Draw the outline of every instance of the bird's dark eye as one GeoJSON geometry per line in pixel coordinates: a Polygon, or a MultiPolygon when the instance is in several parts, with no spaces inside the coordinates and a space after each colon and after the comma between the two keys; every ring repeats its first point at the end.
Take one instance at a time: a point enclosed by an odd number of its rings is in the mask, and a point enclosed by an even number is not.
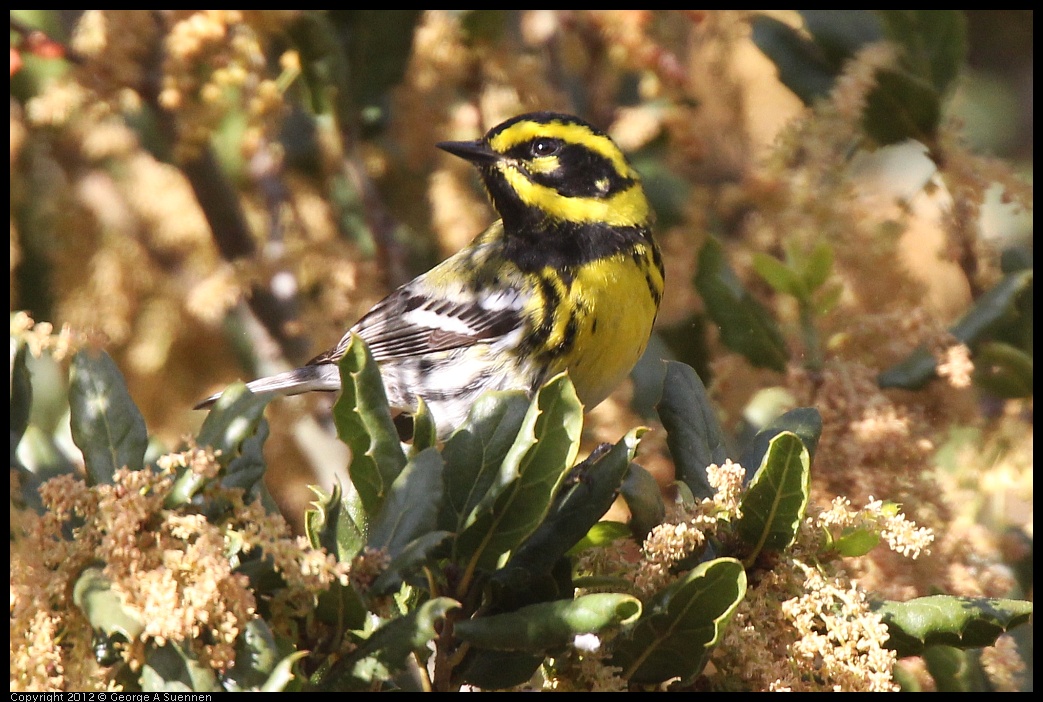
{"type": "Polygon", "coordinates": [[[547,139],[535,139],[531,145],[531,151],[534,156],[548,156],[556,154],[561,149],[561,144],[557,140],[547,139]]]}

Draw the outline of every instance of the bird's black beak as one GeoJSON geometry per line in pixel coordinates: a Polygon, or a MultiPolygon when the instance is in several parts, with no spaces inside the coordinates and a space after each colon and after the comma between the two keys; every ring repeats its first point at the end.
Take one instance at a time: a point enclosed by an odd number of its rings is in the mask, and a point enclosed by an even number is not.
{"type": "Polygon", "coordinates": [[[462,158],[477,165],[496,162],[501,159],[502,155],[492,150],[482,139],[473,141],[447,141],[436,144],[437,148],[462,158]]]}

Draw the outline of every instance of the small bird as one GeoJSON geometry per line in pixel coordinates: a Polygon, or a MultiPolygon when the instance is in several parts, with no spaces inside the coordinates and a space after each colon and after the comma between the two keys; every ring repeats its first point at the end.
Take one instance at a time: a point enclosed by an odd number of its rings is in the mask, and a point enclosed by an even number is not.
{"type": "MultiPolygon", "coordinates": [[[[664,289],[664,270],[660,251],[651,234],[653,215],[637,172],[608,135],[573,115],[535,111],[504,121],[478,140],[441,142],[436,146],[475,165],[500,219],[456,254],[389,294],[358,321],[336,345],[300,368],[247,383],[252,392],[282,395],[341,390],[338,363],[354,334],[365,341],[379,366],[391,406],[409,412],[424,398],[442,440],[462,424],[475,400],[486,390],[521,389],[531,394],[550,378],[566,369],[586,410],[603,401],[630,372],[647,345],[664,289]]],[[[197,408],[212,406],[219,394],[200,403],[197,408]]]]}

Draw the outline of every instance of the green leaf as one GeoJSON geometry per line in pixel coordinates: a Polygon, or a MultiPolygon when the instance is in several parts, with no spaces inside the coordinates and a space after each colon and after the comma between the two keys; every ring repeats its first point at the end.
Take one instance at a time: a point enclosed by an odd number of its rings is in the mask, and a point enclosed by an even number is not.
{"type": "Polygon", "coordinates": [[[255,433],[245,438],[234,456],[228,463],[226,468],[221,477],[221,485],[227,488],[240,488],[244,490],[247,498],[251,499],[265,492],[266,489],[262,480],[266,470],[266,464],[263,453],[263,446],[270,433],[268,422],[262,418],[257,424],[255,433]]]}
{"type": "Polygon", "coordinates": [[[726,459],[724,435],[716,417],[716,412],[699,377],[691,367],[667,360],[662,399],[657,407],[660,419],[667,432],[667,444],[675,464],[678,479],[685,483],[697,499],[714,497],[715,491],[706,480],[706,467],[711,464],[722,464],[726,459]]]}
{"type": "Polygon", "coordinates": [[[83,453],[89,485],[112,483],[115,472],[122,467],[137,471],[143,468],[148,439],[144,419],[130,396],[122,376],[112,359],[103,351],[94,352],[85,350],[77,353],[72,362],[69,395],[72,434],[74,442],[83,453]]]}
{"type": "Polygon", "coordinates": [[[790,251],[785,262],[763,252],[755,252],[752,262],[754,270],[777,292],[793,296],[800,302],[810,304],[813,295],[825,282],[833,271],[833,247],[825,242],[820,242],[807,254],[790,251]]]}
{"type": "Polygon", "coordinates": [[[489,649],[478,650],[464,662],[460,675],[463,682],[486,691],[505,690],[528,682],[544,662],[546,657],[541,654],[527,654],[516,651],[500,651],[489,649]]]}
{"type": "Polygon", "coordinates": [[[493,569],[501,555],[512,549],[535,530],[550,509],[551,499],[578,453],[583,408],[567,375],[560,374],[546,383],[532,400],[521,430],[507,454],[494,483],[473,512],[468,524],[458,538],[454,550],[454,560],[471,571],[475,568],[493,569]]]}
{"type": "Polygon", "coordinates": [[[928,672],[934,680],[937,692],[978,692],[993,691],[991,687],[975,683],[975,678],[980,678],[980,672],[974,662],[971,653],[954,647],[941,645],[930,647],[923,652],[922,656],[928,672]]]}
{"type": "Polygon", "coordinates": [[[784,372],[789,355],[785,342],[775,322],[766,310],[745,288],[726,260],[723,247],[714,239],[709,239],[700,252],[697,271],[694,282],[706,306],[707,312],[720,329],[722,342],[730,349],[744,356],[752,365],[784,372]]]}
{"type": "Polygon", "coordinates": [[[775,64],[780,81],[795,94],[806,105],[813,103],[815,99],[827,95],[832,88],[838,69],[816,45],[804,37],[799,31],[772,17],[757,15],[752,21],[752,38],[757,47],[775,64]]]}
{"type": "Polygon", "coordinates": [[[707,360],[705,343],[706,316],[701,314],[690,316],[670,329],[653,331],[646,349],[630,373],[633,391],[630,398],[630,406],[639,417],[652,419],[656,416],[655,407],[661,398],[666,369],[663,361],[668,358],[694,365],[707,360]]]}
{"type": "Polygon", "coordinates": [[[18,347],[11,360],[10,383],[10,399],[11,467],[19,464],[16,454],[18,445],[28,426],[32,405],[32,390],[31,377],[26,362],[28,351],[27,345],[12,339],[12,344],[18,347]]]}
{"type": "Polygon", "coordinates": [[[321,13],[300,13],[285,29],[301,55],[302,78],[311,101],[310,108],[348,131],[362,127],[365,133],[381,128],[386,119],[383,111],[387,102],[387,91],[400,81],[413,37],[413,30],[418,14],[409,10],[380,11],[374,10],[334,10],[321,13]]]}
{"type": "Polygon", "coordinates": [[[879,20],[872,12],[861,10],[801,10],[800,14],[804,22],[804,28],[810,37],[780,21],[766,16],[756,16],[752,22],[754,43],[776,66],[781,82],[796,94],[805,104],[810,105],[815,99],[828,95],[847,61],[866,44],[882,40],[883,33],[879,20]]]}
{"type": "Polygon", "coordinates": [[[812,294],[816,291],[827,281],[833,270],[834,254],[833,248],[828,242],[818,242],[801,264],[801,277],[807,290],[812,294]]]}
{"type": "Polygon", "coordinates": [[[883,69],[876,73],[877,85],[868,94],[862,121],[866,134],[880,146],[886,146],[910,139],[914,139],[930,147],[934,144],[941,117],[941,96],[931,84],[916,76],[908,73],[883,69]]]}
{"type": "Polygon", "coordinates": [[[973,306],[950,330],[959,341],[971,344],[982,340],[995,328],[1018,314],[1017,306],[1023,295],[1031,295],[1033,280],[1033,270],[1022,270],[1007,275],[993,288],[982,295],[973,306]]]}
{"type": "Polygon", "coordinates": [[[633,683],[658,683],[678,676],[684,684],[701,672],[713,648],[719,641],[735,609],[745,596],[747,580],[742,564],[732,558],[721,558],[700,564],[680,580],[672,584],[656,595],[646,607],[645,612],[629,634],[616,639],[611,665],[624,668],[621,676],[633,683]]]}
{"type": "MultiPolygon", "coordinates": [[[[300,13],[296,21],[285,26],[287,34],[300,53],[302,85],[310,100],[309,109],[326,120],[349,125],[353,123],[353,107],[350,99],[349,68],[347,58],[341,44],[341,38],[336,36],[336,30],[327,13],[300,13]]],[[[311,145],[305,148],[290,140],[287,146],[290,154],[316,148],[311,145]]]]}
{"type": "Polygon", "coordinates": [[[146,654],[145,663],[141,672],[141,684],[142,692],[218,692],[223,691],[213,671],[210,667],[199,662],[195,655],[182,644],[174,641],[167,641],[165,645],[153,649],[146,654]]]}
{"type": "Polygon", "coordinates": [[[833,283],[824,288],[813,302],[812,312],[821,317],[825,316],[833,310],[843,297],[844,289],[843,285],[839,283],[833,283]]]}
{"type": "Polygon", "coordinates": [[[879,10],[879,14],[887,37],[903,48],[902,64],[905,69],[932,85],[937,93],[943,95],[949,90],[963,66],[967,47],[965,14],[960,10],[879,10]]]}
{"type": "MultiPolygon", "coordinates": [[[[224,468],[220,479],[223,486],[244,488],[249,496],[270,499],[262,480],[266,467],[263,455],[263,444],[269,433],[267,422],[263,419],[263,412],[268,400],[253,394],[240,382],[226,389],[204,421],[196,440],[199,447],[209,446],[213,449],[217,460],[224,468]]],[[[164,500],[164,508],[173,509],[189,503],[206,487],[211,480],[186,467],[178,469],[178,476],[164,500]]],[[[205,510],[209,516],[216,516],[215,511],[222,506],[217,503],[208,503],[205,510]]]]}
{"type": "Polygon", "coordinates": [[[804,21],[805,26],[816,46],[820,49],[830,65],[839,73],[844,67],[844,63],[867,44],[879,41],[884,38],[882,29],[879,19],[873,12],[865,10],[800,10],[799,13],[804,21]]]}
{"type": "Polygon", "coordinates": [[[904,360],[882,372],[877,377],[877,385],[882,388],[899,388],[913,390],[921,389],[930,381],[936,378],[937,360],[925,347],[920,346],[911,355],[904,360]]]}
{"type": "Polygon", "coordinates": [[[584,537],[613,504],[636,451],[640,437],[647,429],[635,428],[608,450],[594,453],[570,472],[566,482],[558,492],[551,508],[536,530],[515,549],[504,570],[521,569],[529,576],[549,573],[554,564],[584,537]]]}
{"type": "Polygon", "coordinates": [[[275,637],[268,625],[263,619],[253,619],[248,622],[240,635],[237,648],[236,665],[244,664],[254,671],[267,674],[271,672],[281,657],[275,637]]]}
{"type": "Polygon", "coordinates": [[[1023,245],[1012,245],[1002,250],[1000,260],[1000,270],[1005,274],[1015,273],[1020,271],[1033,269],[1033,250],[1029,246],[1023,245]]]}
{"type": "Polygon", "coordinates": [[[223,681],[225,688],[234,691],[258,689],[266,682],[280,661],[288,652],[282,651],[272,631],[264,619],[258,618],[247,622],[236,642],[236,651],[235,664],[228,672],[223,681]]]}
{"type": "Polygon", "coordinates": [[[351,461],[348,468],[349,475],[366,514],[370,516],[378,513],[390,487],[407,462],[396,429],[392,420],[380,371],[365,343],[354,334],[339,364],[343,391],[332,409],[338,436],[351,450],[351,461]]]}
{"type": "Polygon", "coordinates": [[[976,348],[974,355],[974,372],[973,376],[975,384],[995,396],[1003,398],[1027,398],[1033,396],[1033,357],[1016,347],[1000,342],[987,342],[976,348]]]}
{"type": "Polygon", "coordinates": [[[376,578],[368,590],[368,594],[386,595],[398,590],[403,581],[413,582],[409,578],[423,565],[440,556],[447,541],[453,536],[451,532],[443,531],[431,531],[420,536],[401,547],[389,563],[387,569],[376,578]]]}
{"type": "Polygon", "coordinates": [[[416,653],[424,660],[429,653],[428,644],[437,634],[447,613],[461,605],[450,598],[440,597],[428,601],[406,614],[385,623],[353,651],[335,664],[331,670],[318,684],[319,689],[330,691],[373,691],[374,687],[386,683],[397,673],[405,668],[410,654],[416,653]]]}
{"type": "Polygon", "coordinates": [[[758,432],[751,443],[742,453],[740,463],[745,469],[748,477],[752,477],[753,471],[761,465],[773,438],[784,432],[790,432],[796,435],[808,450],[809,458],[813,461],[823,426],[821,415],[816,408],[805,407],[791,409],[771,421],[758,432]]]}
{"type": "Polygon", "coordinates": [[[521,429],[530,405],[530,399],[521,391],[505,392],[484,392],[471,409],[465,422],[447,441],[442,452],[445,463],[445,495],[439,519],[439,529],[458,532],[465,526],[467,520],[494,483],[504,460],[515,441],[521,429]]]}
{"type": "Polygon", "coordinates": [[[80,467],[70,459],[56,437],[46,432],[34,423],[30,422],[17,448],[17,457],[11,466],[13,479],[17,473],[17,482],[12,482],[11,493],[12,505],[25,509],[31,509],[39,514],[45,512],[38,488],[47,480],[58,475],[79,475],[80,467]]]}
{"type": "Polygon", "coordinates": [[[263,420],[264,410],[271,398],[255,395],[241,383],[235,383],[227,388],[207,415],[196,438],[197,445],[201,447],[209,446],[219,453],[218,460],[225,467],[235,458],[240,455],[240,448],[244,441],[256,435],[259,425],[263,420]]]}
{"type": "Polygon", "coordinates": [[[308,651],[298,651],[286,656],[278,662],[267,679],[260,688],[260,692],[281,692],[286,691],[288,685],[298,677],[293,671],[297,662],[308,655],[308,651]]]}
{"type": "MultiPolygon", "coordinates": [[[[982,295],[971,308],[949,331],[958,341],[969,345],[973,348],[988,338],[992,331],[1013,316],[1019,315],[1018,305],[1023,295],[1032,293],[1033,270],[1021,270],[1007,275],[993,288],[982,295]]],[[[936,376],[937,361],[925,347],[920,347],[905,360],[881,373],[876,380],[881,388],[894,387],[908,389],[919,389],[936,376]]]]}
{"type": "MultiPolygon", "coordinates": [[[[644,428],[636,428],[611,448],[606,444],[601,445],[583,462],[572,469],[556,494],[550,510],[534,531],[513,550],[506,564],[493,574],[488,607],[493,612],[513,611],[533,603],[572,597],[574,589],[571,579],[571,565],[563,556],[585,537],[612,505],[644,428]]],[[[475,667],[481,667],[484,662],[475,661],[475,667]]]]}
{"type": "Polygon", "coordinates": [[[886,36],[901,49],[897,68],[879,70],[876,76],[878,83],[868,96],[862,123],[867,134],[882,146],[913,138],[930,147],[934,145],[942,112],[942,98],[950,89],[963,63],[966,46],[966,23],[961,11],[915,10],[879,11],[886,36]]]}
{"type": "Polygon", "coordinates": [[[421,16],[420,10],[390,10],[382,9],[372,9],[330,10],[330,20],[344,35],[341,46],[346,47],[349,69],[351,96],[361,111],[383,105],[385,93],[400,82],[408,62],[415,27],[421,16]]]}
{"type": "Polygon", "coordinates": [[[1029,620],[1033,607],[1031,602],[1009,599],[978,598],[936,595],[918,598],[905,602],[886,601],[875,608],[890,632],[890,637],[886,645],[901,657],[920,654],[928,647],[939,645],[952,646],[963,649],[992,646],[999,635],[1029,620]]]}
{"type": "Polygon", "coordinates": [[[809,290],[801,276],[785,263],[763,252],[755,252],[752,261],[753,268],[772,288],[778,292],[790,295],[802,300],[809,297],[809,290]]]}
{"type": "Polygon", "coordinates": [[[833,540],[829,545],[829,549],[843,557],[860,557],[870,552],[880,543],[881,537],[876,533],[868,529],[847,527],[843,530],[841,535],[833,540]]]}
{"type": "Polygon", "coordinates": [[[567,555],[575,556],[590,548],[607,546],[617,539],[628,537],[632,534],[630,528],[627,524],[619,522],[602,520],[598,522],[591,527],[587,534],[568,551],[567,555]]]}
{"type": "Polygon", "coordinates": [[[127,608],[118,594],[112,590],[110,581],[104,576],[102,567],[91,567],[84,570],[76,580],[73,590],[73,602],[85,615],[92,628],[110,637],[119,635],[125,643],[134,642],[143,631],[145,627],[135,611],[127,608]]]}
{"type": "Polygon", "coordinates": [[[330,584],[328,589],[319,593],[315,613],[316,620],[332,626],[333,631],[329,633],[329,637],[344,636],[346,632],[363,629],[370,614],[359,593],[351,584],[343,585],[338,580],[330,584]]]}
{"type": "Polygon", "coordinates": [[[484,649],[536,653],[548,651],[571,643],[577,635],[599,632],[631,623],[640,616],[642,609],[640,601],[633,596],[616,593],[599,593],[579,597],[574,600],[561,600],[530,605],[510,613],[481,617],[455,623],[454,634],[461,640],[484,649]]]}
{"type": "Polygon", "coordinates": [[[366,542],[365,524],[360,522],[361,516],[351,515],[350,504],[342,499],[342,490],[340,484],[335,484],[331,493],[327,494],[316,486],[310,486],[311,490],[316,493],[318,499],[311,503],[312,507],[305,512],[305,533],[311,545],[315,548],[324,548],[330,553],[334,554],[339,562],[350,562],[362,549],[366,542]]]}
{"type": "Polygon", "coordinates": [[[434,418],[422,397],[418,397],[418,406],[416,411],[413,415],[413,436],[410,451],[410,457],[414,456],[426,449],[437,445],[437,428],[434,418]]]}
{"type": "Polygon", "coordinates": [[[771,439],[767,453],[749,485],[740,503],[742,515],[735,524],[736,532],[749,550],[745,563],[753,563],[762,550],[781,551],[791,544],[804,517],[810,493],[810,454],[801,439],[793,432],[783,432],[771,439]]]}
{"type": "Polygon", "coordinates": [[[655,526],[663,522],[666,510],[660,486],[652,474],[636,463],[631,463],[626,477],[621,487],[621,494],[630,512],[629,527],[635,539],[641,542],[655,526]]]}
{"type": "Polygon", "coordinates": [[[370,517],[370,530],[367,545],[375,549],[382,549],[394,559],[413,540],[435,529],[438,509],[442,498],[443,476],[443,463],[441,454],[433,447],[422,451],[409,461],[392,484],[380,511],[370,517]]]}

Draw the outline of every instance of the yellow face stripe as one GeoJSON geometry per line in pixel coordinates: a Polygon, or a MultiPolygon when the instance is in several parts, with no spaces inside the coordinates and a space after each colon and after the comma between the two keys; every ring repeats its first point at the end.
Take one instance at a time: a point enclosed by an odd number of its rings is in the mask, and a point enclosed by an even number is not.
{"type": "Polygon", "coordinates": [[[647,224],[650,216],[649,205],[638,183],[610,197],[604,198],[566,197],[553,188],[535,183],[506,160],[497,165],[507,182],[523,203],[538,209],[552,219],[581,223],[602,223],[614,226],[637,226],[647,224]]]}
{"type": "Polygon", "coordinates": [[[622,153],[609,138],[595,133],[586,125],[559,122],[555,121],[548,122],[522,121],[506,129],[489,140],[489,146],[498,153],[504,154],[513,147],[537,137],[558,138],[568,143],[581,145],[600,155],[612,163],[617,173],[625,178],[638,179],[638,175],[630,166],[622,153]]]}
{"type": "Polygon", "coordinates": [[[546,174],[555,172],[562,166],[557,156],[543,156],[534,158],[526,162],[526,166],[527,170],[533,173],[546,174]]]}

